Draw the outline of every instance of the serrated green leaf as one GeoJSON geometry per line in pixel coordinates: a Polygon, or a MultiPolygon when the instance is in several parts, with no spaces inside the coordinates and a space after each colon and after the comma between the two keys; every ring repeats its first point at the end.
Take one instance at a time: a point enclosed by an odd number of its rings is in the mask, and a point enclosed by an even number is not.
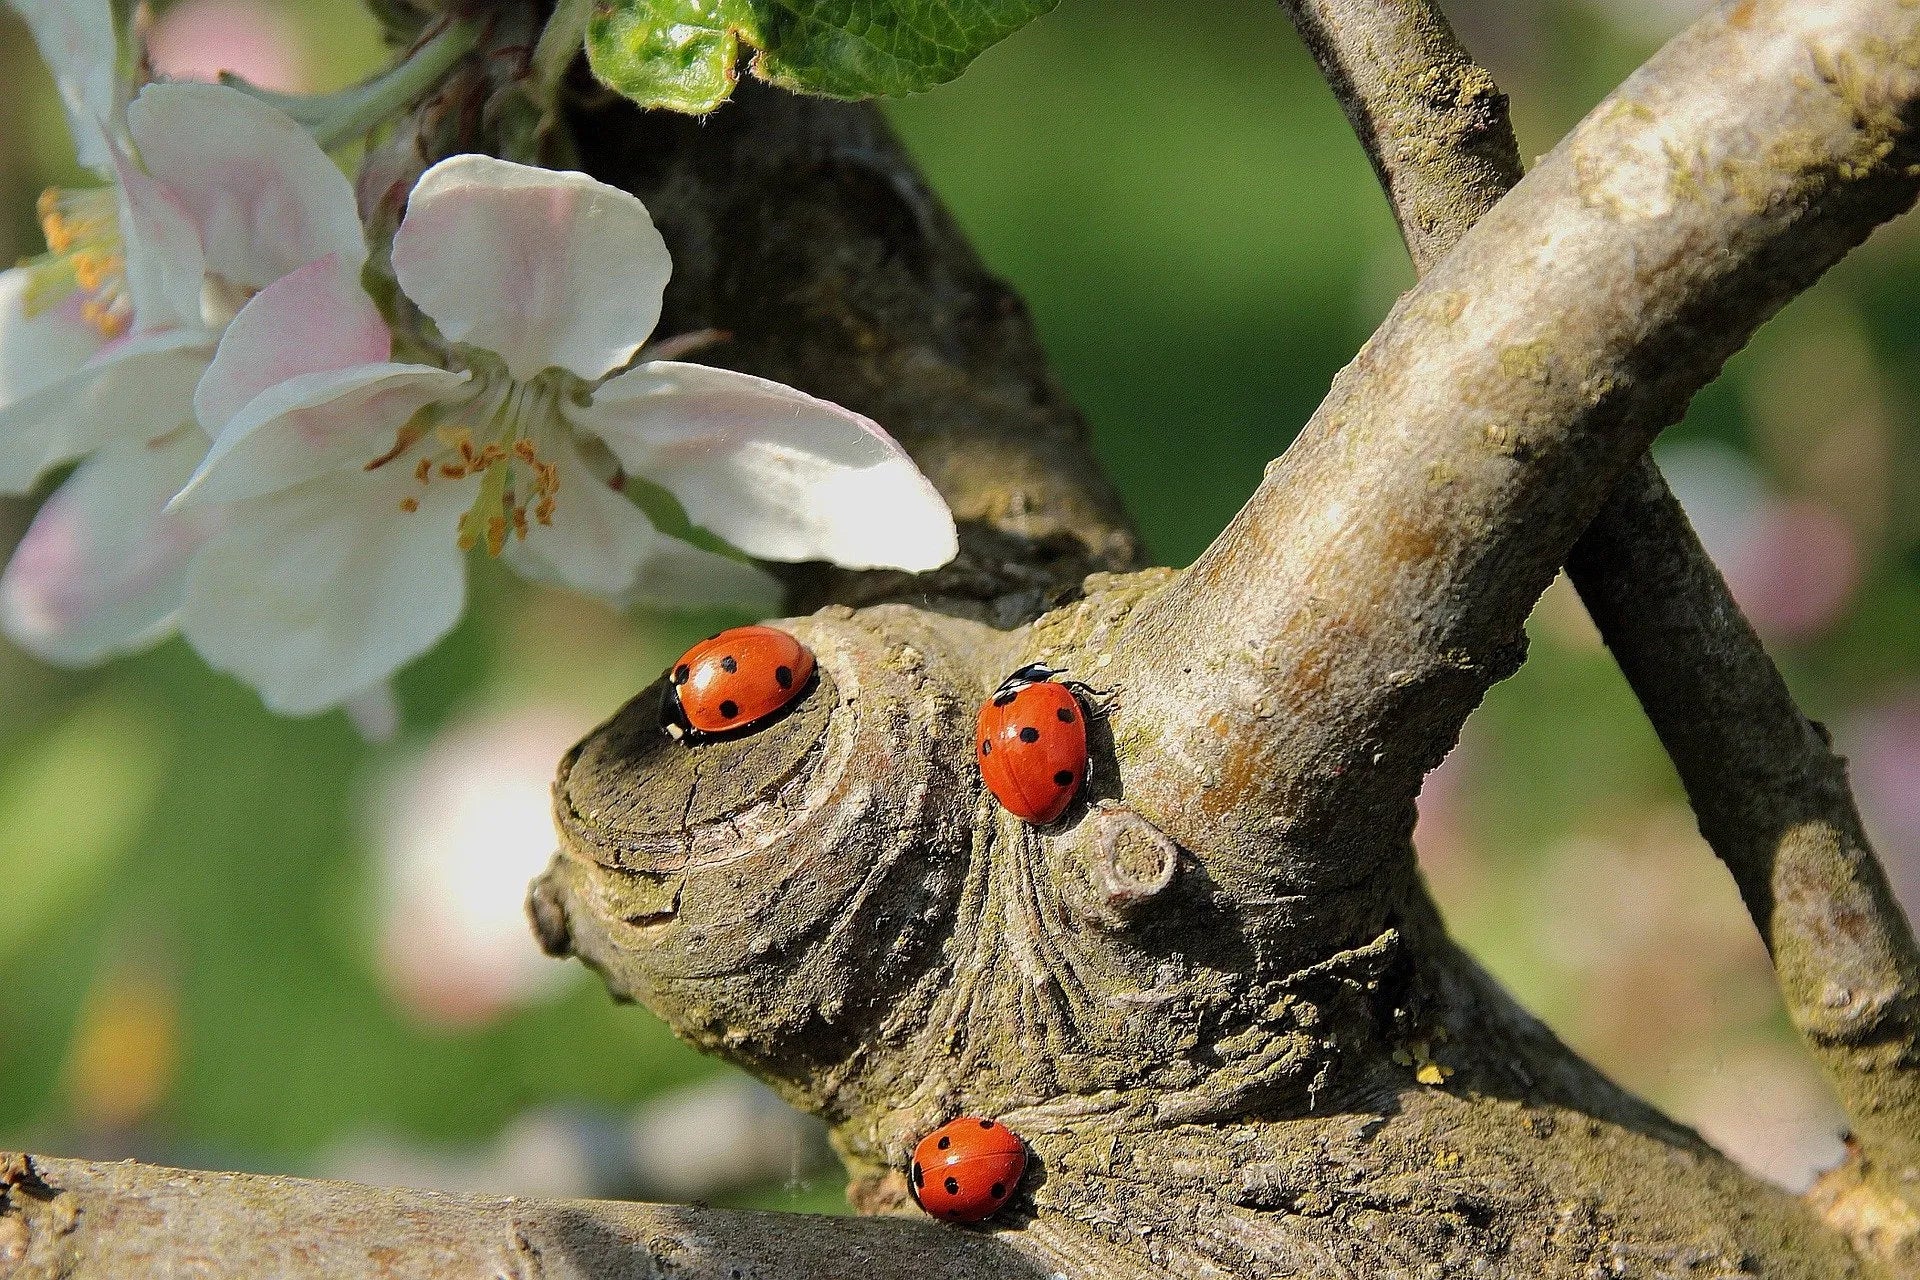
{"type": "Polygon", "coordinates": [[[592,69],[602,82],[643,105],[699,114],[714,109],[731,94],[742,44],[760,50],[752,69],[763,78],[794,90],[850,99],[918,93],[955,78],[981,52],[1055,6],[1059,0],[600,0],[588,25],[587,48],[592,69]]]}

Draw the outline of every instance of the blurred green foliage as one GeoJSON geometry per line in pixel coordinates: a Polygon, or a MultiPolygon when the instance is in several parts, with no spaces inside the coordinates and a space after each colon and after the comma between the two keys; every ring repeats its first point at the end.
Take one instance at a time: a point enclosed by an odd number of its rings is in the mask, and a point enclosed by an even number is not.
{"type": "MultiPolygon", "coordinates": [[[[716,619],[629,617],[540,591],[482,566],[463,626],[399,682],[405,725],[397,743],[367,746],[344,720],[280,721],[178,644],[92,672],[58,673],[0,646],[0,882],[14,887],[0,911],[0,1146],[100,1147],[233,1167],[300,1168],[341,1137],[368,1129],[439,1141],[485,1138],[530,1105],[572,1098],[620,1104],[715,1069],[639,1010],[615,1008],[590,979],[476,1030],[434,1030],[394,1003],[377,976],[369,791],[409,753],[453,721],[540,699],[603,715],[716,619]],[[179,1055],[163,1101],[136,1138],[91,1133],[69,1086],[77,1029],[96,989],[131,952],[177,989],[179,1055]]],[[[1204,547],[1307,418],[1329,382],[1412,278],[1389,216],[1344,121],[1271,0],[1068,0],[944,88],[888,109],[988,261],[1025,293],[1064,382],[1095,422],[1100,450],[1162,562],[1183,564],[1204,547]]],[[[1759,1055],[1793,1080],[1793,1048],[1732,889],[1690,832],[1671,771],[1609,659],[1559,587],[1536,616],[1532,660],[1476,714],[1421,836],[1432,879],[1468,944],[1585,1053],[1685,1117],[1709,1113],[1714,1071],[1759,1055]]],[[[1858,550],[1860,585],[1832,620],[1777,649],[1813,714],[1842,721],[1899,695],[1920,673],[1920,542],[1910,512],[1920,371],[1920,233],[1893,227],[1780,318],[1673,435],[1733,449],[1774,491],[1834,508],[1858,550]],[[1840,423],[1861,431],[1866,396],[1877,436],[1854,471],[1810,445],[1840,423]],[[1791,353],[1840,333],[1852,358],[1792,371],[1791,353]]],[[[1514,99],[1525,153],[1542,152],[1682,19],[1677,12],[1634,26],[1659,0],[1536,0],[1512,6],[1482,0],[1454,16],[1514,99]]],[[[42,186],[75,181],[60,114],[20,30],[0,24],[0,77],[13,127],[0,136],[0,249],[35,253],[32,202],[42,186]]],[[[353,0],[282,2],[316,90],[341,86],[378,65],[376,34],[353,0]]],[[[770,1190],[758,1203],[822,1207],[832,1188],[770,1190]]],[[[31,504],[0,505],[0,546],[24,529],[31,504]]]]}

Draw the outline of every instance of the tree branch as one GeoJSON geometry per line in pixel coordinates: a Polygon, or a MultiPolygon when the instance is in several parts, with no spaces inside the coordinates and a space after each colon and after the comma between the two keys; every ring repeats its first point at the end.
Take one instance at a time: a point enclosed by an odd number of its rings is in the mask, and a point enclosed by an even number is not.
{"type": "MultiPolygon", "coordinates": [[[[1650,458],[1643,458],[1600,511],[1568,561],[1569,572],[1681,773],[1707,839],[1733,874],[1775,961],[1786,1006],[1853,1120],[1868,1176],[1881,1187],[1920,1199],[1920,962],[1910,929],[1864,836],[1838,759],[1801,713],[1650,458]]],[[[1443,97],[1437,113],[1430,85],[1487,83],[1430,0],[1287,0],[1287,6],[1369,151],[1423,274],[1520,176],[1503,100],[1485,91],[1443,97]],[[1514,158],[1511,169],[1488,163],[1488,155],[1514,158]]]]}
{"type": "Polygon", "coordinates": [[[1238,517],[1182,580],[1129,619],[1128,647],[1151,658],[1120,672],[1129,690],[1120,728],[1152,764],[1128,778],[1129,799],[1187,845],[1217,851],[1214,873],[1250,895],[1355,885],[1378,871],[1412,827],[1412,797],[1485,690],[1519,663],[1525,616],[1619,476],[1758,325],[1877,225],[1910,205],[1920,178],[1911,131],[1920,92],[1920,10],[1899,0],[1744,0],[1722,6],[1665,48],[1582,123],[1396,307],[1238,517]],[[1197,725],[1186,707],[1219,708],[1197,725]]]}
{"type": "Polygon", "coordinates": [[[341,1276],[414,1280],[642,1280],[671,1275],[677,1280],[807,1280],[855,1274],[875,1280],[976,1280],[981,1276],[1041,1278],[1045,1273],[997,1240],[924,1221],[838,1218],[695,1207],[469,1196],[269,1176],[189,1172],[124,1162],[111,1164],[0,1154],[0,1280],[121,1280],[191,1276],[198,1280],[338,1280],[341,1276]]]}

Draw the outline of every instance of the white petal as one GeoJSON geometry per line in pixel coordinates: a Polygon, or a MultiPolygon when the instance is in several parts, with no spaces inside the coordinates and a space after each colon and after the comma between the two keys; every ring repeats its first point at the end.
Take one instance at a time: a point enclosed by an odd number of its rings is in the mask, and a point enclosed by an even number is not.
{"type": "Polygon", "coordinates": [[[0,493],[25,491],[50,467],[75,459],[111,441],[143,442],[167,436],[192,419],[192,392],[211,355],[210,343],[197,333],[163,333],[119,341],[85,366],[20,401],[0,407],[0,493]]]}
{"type": "Polygon", "coordinates": [[[332,253],[350,270],[357,272],[367,253],[352,188],[344,174],[301,127],[278,111],[240,91],[219,84],[150,84],[129,107],[129,127],[147,170],[170,189],[192,214],[199,228],[208,267],[233,285],[258,290],[294,269],[332,253]]]}
{"type": "Polygon", "coordinates": [[[109,0],[10,0],[13,7],[26,22],[54,80],[67,113],[80,164],[97,172],[107,168],[108,159],[103,128],[119,118],[118,48],[109,0]]]}
{"type": "Polygon", "coordinates": [[[850,568],[889,567],[923,572],[948,562],[958,550],[954,521],[944,501],[896,442],[870,419],[781,384],[727,370],[672,362],[649,362],[606,383],[576,419],[582,429],[601,437],[631,472],[663,485],[680,500],[693,520],[755,557],[782,561],[825,560],[850,568]]]}
{"type": "MultiPolygon", "coordinates": [[[[398,432],[422,407],[458,398],[469,377],[425,365],[375,364],[300,376],[273,386],[250,402],[221,429],[203,465],[180,494],[177,502],[230,502],[261,496],[334,472],[361,473],[393,447],[398,432]]],[[[382,470],[411,471],[397,459],[382,470]]]]}
{"type": "Polygon", "coordinates": [[[458,517],[472,498],[473,482],[416,489],[404,473],[326,477],[271,497],[230,506],[188,575],[182,631],[208,664],[254,686],[270,709],[293,716],[317,713],[364,695],[449,632],[465,605],[465,566],[455,541],[458,517]],[[418,511],[402,512],[397,503],[411,493],[421,498],[418,511]]]}
{"type": "Polygon", "coordinates": [[[777,584],[757,568],[702,550],[661,533],[631,500],[597,480],[572,446],[562,442],[550,447],[561,481],[551,526],[530,522],[525,540],[509,538],[505,557],[526,576],[606,597],[621,604],[644,603],[676,605],[735,604],[770,607],[780,599],[777,584]]]}
{"type": "Polygon", "coordinates": [[[0,272],[0,406],[10,405],[29,396],[79,369],[104,347],[106,339],[80,316],[81,295],[75,292],[58,305],[29,317],[25,304],[32,277],[30,271],[18,268],[0,272]]]}
{"type": "Polygon", "coordinates": [[[89,664],[146,647],[170,634],[182,597],[187,566],[210,527],[206,516],[165,514],[167,501],[191,473],[205,449],[205,438],[191,427],[158,444],[119,442],[94,455],[44,504],[0,581],[0,625],[19,646],[46,660],[69,665],[89,664]]]}
{"type": "Polygon", "coordinates": [[[391,352],[391,335],[379,311],[356,281],[348,277],[337,256],[329,255],[281,277],[246,304],[224,332],[214,358],[195,394],[195,409],[202,427],[215,436],[260,393],[295,377],[387,362],[391,352]]]}
{"type": "Polygon", "coordinates": [[[199,229],[191,212],[172,191],[143,170],[118,144],[110,139],[108,151],[116,181],[115,193],[123,239],[123,259],[128,291],[133,304],[135,328],[142,331],[178,327],[201,327],[201,298],[206,268],[199,229]]]}
{"type": "Polygon", "coordinates": [[[656,324],[671,264],[664,242],[638,198],[579,173],[555,172],[468,153],[440,162],[421,176],[394,241],[391,261],[402,289],[450,338],[503,356],[513,376],[524,381],[555,365],[592,381],[629,361],[656,324]]]}

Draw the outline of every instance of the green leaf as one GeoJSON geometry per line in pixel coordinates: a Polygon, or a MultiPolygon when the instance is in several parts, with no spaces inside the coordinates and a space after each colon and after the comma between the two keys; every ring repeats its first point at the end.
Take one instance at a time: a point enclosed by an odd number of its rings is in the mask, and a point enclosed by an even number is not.
{"type": "Polygon", "coordinates": [[[599,0],[588,25],[586,44],[591,66],[602,82],[642,105],[699,114],[713,110],[732,92],[741,44],[760,50],[752,68],[759,77],[791,89],[848,99],[919,93],[955,78],[981,52],[1055,6],[1059,0],[599,0]]]}

